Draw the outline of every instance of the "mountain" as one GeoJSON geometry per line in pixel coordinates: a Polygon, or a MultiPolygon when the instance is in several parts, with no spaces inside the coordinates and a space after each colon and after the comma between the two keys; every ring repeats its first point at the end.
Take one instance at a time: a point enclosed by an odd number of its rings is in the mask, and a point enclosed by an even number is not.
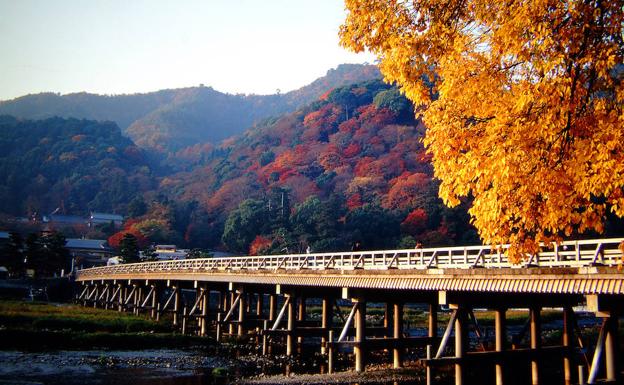
{"type": "Polygon", "coordinates": [[[175,98],[176,90],[164,90],[156,92],[144,94],[120,95],[112,96],[91,94],[82,92],[63,95],[50,92],[23,96],[9,101],[0,101],[0,114],[13,116],[24,119],[39,120],[57,116],[68,118],[87,119],[101,121],[113,121],[124,130],[135,121],[161,106],[169,103],[175,98]]]}
{"type": "Polygon", "coordinates": [[[240,135],[209,148],[198,146],[186,149],[183,155],[196,160],[195,168],[169,175],[160,182],[159,191],[173,201],[196,202],[197,209],[205,213],[197,222],[189,222],[186,239],[208,242],[207,246],[215,246],[222,242],[232,251],[248,252],[279,252],[284,249],[304,251],[303,244],[311,245],[314,250],[346,249],[352,240],[361,240],[365,248],[413,247],[417,238],[428,245],[476,242],[475,231],[469,227],[465,207],[451,210],[445,207],[437,196],[437,187],[430,162],[421,141],[426,128],[414,118],[413,106],[396,89],[377,80],[333,88],[314,103],[277,118],[269,119],[240,135]],[[203,229],[201,236],[193,235],[196,229],[203,229]]]}
{"type": "Polygon", "coordinates": [[[37,212],[41,214],[48,213],[61,206],[69,213],[85,215],[90,211],[125,212],[128,203],[139,193],[154,188],[154,180],[142,150],[121,134],[119,127],[115,123],[73,119],[53,118],[35,121],[18,119],[8,116],[0,116],[0,212],[20,216],[37,212]]]}
{"type": "Polygon", "coordinates": [[[25,96],[8,101],[0,102],[0,113],[28,119],[43,119],[54,116],[116,122],[125,134],[129,136],[139,146],[165,152],[175,151],[199,143],[216,143],[233,135],[239,134],[262,119],[292,111],[316,99],[329,89],[360,81],[381,78],[377,67],[372,65],[344,64],[327,72],[325,76],[304,87],[284,94],[264,95],[234,95],[220,92],[204,86],[158,91],[152,93],[110,96],[81,93],[62,95],[46,93],[25,96]]]}
{"type": "MultiPolygon", "coordinates": [[[[428,246],[477,241],[464,207],[448,210],[437,197],[437,187],[429,160],[421,141],[426,128],[414,116],[413,106],[394,88],[378,79],[321,90],[345,75],[331,73],[322,82],[314,83],[288,98],[295,104],[313,94],[322,93],[315,101],[278,117],[265,118],[244,132],[216,144],[199,143],[168,154],[171,159],[179,159],[180,165],[157,169],[150,152],[142,149],[125,136],[115,123],[57,117],[34,121],[4,116],[0,120],[0,214],[19,216],[33,212],[48,213],[60,206],[74,216],[92,210],[120,213],[130,218],[121,232],[112,237],[119,240],[126,231],[153,243],[174,243],[190,247],[222,247],[242,253],[279,253],[285,250],[304,251],[308,245],[315,251],[344,250],[357,240],[364,249],[414,247],[417,240],[428,246]]],[[[175,98],[130,125],[128,132],[150,117],[156,126],[153,138],[160,137],[165,150],[180,147],[204,132],[196,127],[229,129],[225,117],[244,125],[239,109],[250,108],[249,116],[255,118],[283,103],[286,95],[260,96],[225,95],[206,87],[175,90],[175,98]],[[175,131],[184,127],[185,137],[175,131]],[[163,121],[171,122],[163,131],[163,121]]],[[[147,144],[153,148],[161,144],[156,141],[147,144]]],[[[142,133],[143,140],[152,137],[142,133]]],[[[168,97],[165,90],[159,97],[168,97]]]]}

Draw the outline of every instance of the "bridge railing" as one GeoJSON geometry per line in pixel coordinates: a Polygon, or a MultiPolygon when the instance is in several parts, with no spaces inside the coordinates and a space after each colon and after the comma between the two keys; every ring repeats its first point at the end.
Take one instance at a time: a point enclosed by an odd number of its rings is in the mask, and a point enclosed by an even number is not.
{"type": "Polygon", "coordinates": [[[511,264],[506,255],[507,245],[496,247],[482,246],[451,247],[352,252],[301,254],[194,259],[148,262],[98,267],[77,271],[77,279],[94,279],[105,276],[123,274],[129,274],[179,272],[257,271],[298,270],[325,270],[329,271],[362,269],[367,270],[385,270],[392,269],[421,270],[435,268],[480,268],[557,267],[577,267],[601,265],[614,266],[621,263],[622,255],[619,245],[624,242],[624,238],[612,238],[588,240],[566,241],[559,244],[545,245],[540,253],[529,256],[519,264],[511,264]]]}

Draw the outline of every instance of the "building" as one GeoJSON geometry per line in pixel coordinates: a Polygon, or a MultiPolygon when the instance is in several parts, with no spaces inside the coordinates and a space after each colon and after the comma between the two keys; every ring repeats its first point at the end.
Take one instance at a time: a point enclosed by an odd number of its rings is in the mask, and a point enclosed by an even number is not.
{"type": "Polygon", "coordinates": [[[155,250],[156,258],[159,260],[185,259],[189,251],[188,249],[177,249],[176,245],[156,245],[155,250]]]}
{"type": "Polygon", "coordinates": [[[43,222],[48,223],[55,226],[63,227],[81,225],[85,225],[87,221],[83,217],[71,215],[66,215],[52,214],[47,216],[43,216],[43,222]]]}
{"type": "Polygon", "coordinates": [[[10,232],[0,231],[0,247],[9,242],[10,238],[10,232]]]}
{"type": "Polygon", "coordinates": [[[90,239],[79,239],[71,238],[66,240],[66,247],[69,251],[72,258],[72,265],[73,269],[79,268],[83,268],[106,265],[108,259],[114,255],[114,250],[109,247],[106,240],[90,239]]]}
{"type": "Polygon", "coordinates": [[[112,222],[117,227],[121,227],[124,219],[122,215],[103,213],[92,212],[89,217],[88,222],[90,227],[100,224],[108,224],[112,222]]]}

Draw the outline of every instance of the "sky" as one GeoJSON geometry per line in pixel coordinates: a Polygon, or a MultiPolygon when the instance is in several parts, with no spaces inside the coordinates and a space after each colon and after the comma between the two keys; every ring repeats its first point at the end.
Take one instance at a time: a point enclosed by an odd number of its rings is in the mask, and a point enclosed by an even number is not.
{"type": "Polygon", "coordinates": [[[155,91],[161,89],[205,85],[227,93],[271,94],[277,91],[286,92],[306,85],[341,63],[374,63],[374,57],[369,54],[352,54],[339,46],[337,32],[346,14],[342,0],[170,0],[0,0],[0,101],[31,93],[46,92],[70,93],[83,91],[101,94],[118,94],[155,91]]]}

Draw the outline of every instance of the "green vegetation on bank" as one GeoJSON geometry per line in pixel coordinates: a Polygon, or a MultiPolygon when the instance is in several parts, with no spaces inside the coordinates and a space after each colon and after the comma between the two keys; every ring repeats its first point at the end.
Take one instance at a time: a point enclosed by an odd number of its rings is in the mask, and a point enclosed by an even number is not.
{"type": "Polygon", "coordinates": [[[104,348],[125,349],[161,347],[181,347],[195,345],[205,345],[208,339],[174,334],[169,322],[165,320],[159,322],[134,315],[107,310],[88,308],[77,305],[11,301],[0,301],[0,337],[3,349],[81,349],[104,348]]]}

